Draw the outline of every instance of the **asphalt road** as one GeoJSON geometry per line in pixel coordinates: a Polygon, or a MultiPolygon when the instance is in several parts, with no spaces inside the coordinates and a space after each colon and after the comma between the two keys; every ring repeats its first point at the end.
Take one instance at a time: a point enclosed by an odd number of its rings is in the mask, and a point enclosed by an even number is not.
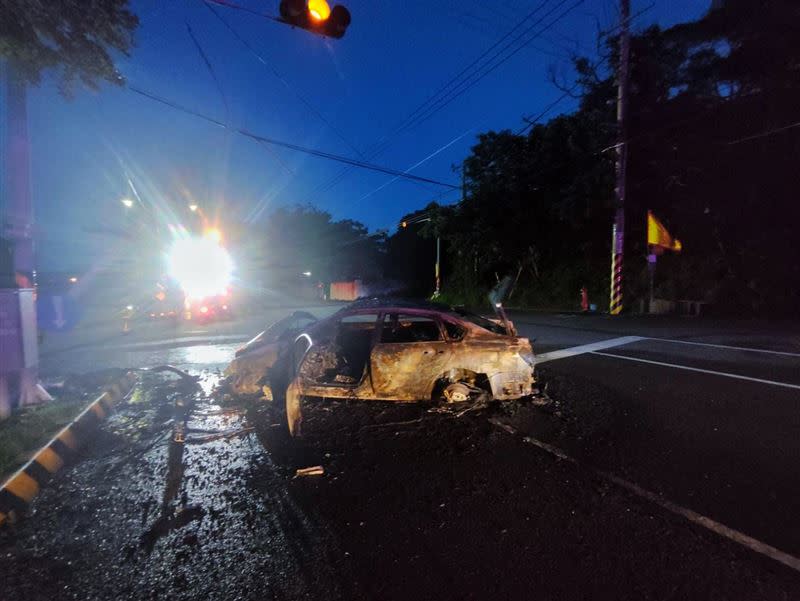
{"type": "Polygon", "coordinates": [[[103,368],[127,368],[144,367],[166,363],[202,365],[229,361],[233,351],[275,321],[295,310],[305,310],[321,318],[338,310],[343,303],[309,304],[295,303],[275,305],[265,303],[263,307],[256,307],[241,310],[230,319],[203,322],[167,319],[152,319],[142,316],[130,320],[126,332],[123,321],[118,315],[100,314],[67,332],[46,332],[40,350],[40,369],[45,379],[53,379],[71,373],[83,373],[103,368]]]}
{"type": "MultiPolygon", "coordinates": [[[[545,395],[533,402],[506,404],[462,415],[432,413],[416,406],[332,406],[324,413],[330,435],[292,447],[279,431],[280,415],[269,404],[209,396],[237,345],[289,309],[273,308],[228,323],[178,326],[177,331],[146,323],[127,334],[95,335],[89,330],[44,341],[42,368],[45,379],[73,371],[173,363],[201,376],[202,389],[191,391],[148,375],[136,399],[120,407],[78,465],[60,473],[34,504],[32,516],[0,535],[0,598],[151,599],[485,599],[800,599],[800,571],[785,564],[800,556],[797,465],[800,458],[800,334],[796,325],[512,313],[520,333],[532,339],[541,362],[537,368],[545,395]],[[171,428],[183,418],[190,439],[179,454],[170,442],[171,428]],[[293,479],[296,467],[322,464],[323,476],[293,479]],[[193,399],[183,416],[174,414],[175,398],[193,399]]],[[[321,316],[337,307],[308,308],[321,316]]]]}
{"type": "Polygon", "coordinates": [[[520,333],[536,339],[535,348],[540,358],[539,373],[551,396],[561,404],[561,418],[530,424],[530,433],[593,466],[617,474],[686,507],[793,555],[800,556],[800,480],[797,476],[800,459],[800,328],[795,324],[771,324],[747,322],[710,322],[671,318],[646,319],[572,315],[519,315],[515,316],[520,333]],[[593,351],[581,346],[598,343],[609,347],[593,351]],[[627,342],[629,336],[643,339],[627,342]]]}

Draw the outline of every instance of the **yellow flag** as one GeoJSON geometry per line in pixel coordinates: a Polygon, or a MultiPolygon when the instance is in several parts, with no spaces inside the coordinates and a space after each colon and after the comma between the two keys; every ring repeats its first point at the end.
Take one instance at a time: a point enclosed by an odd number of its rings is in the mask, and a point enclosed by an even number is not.
{"type": "Polygon", "coordinates": [[[656,246],[677,252],[682,251],[682,243],[677,239],[673,238],[663,224],[653,215],[651,211],[647,211],[647,241],[648,245],[656,246]]]}

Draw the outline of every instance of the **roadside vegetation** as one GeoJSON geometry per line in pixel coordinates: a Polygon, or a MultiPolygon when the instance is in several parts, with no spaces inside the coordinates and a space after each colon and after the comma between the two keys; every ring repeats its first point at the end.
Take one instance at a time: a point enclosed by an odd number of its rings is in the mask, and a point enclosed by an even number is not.
{"type": "Polygon", "coordinates": [[[9,418],[0,422],[0,481],[4,479],[30,459],[31,455],[49,440],[52,436],[73,419],[85,408],[87,401],[83,399],[60,401],[39,406],[25,408],[14,412],[9,418]]]}
{"type": "MultiPolygon", "coordinates": [[[[797,67],[796,32],[800,26],[800,8],[793,2],[754,3],[747,0],[728,0],[698,20],[663,29],[653,25],[632,36],[626,215],[625,283],[627,308],[635,310],[648,294],[646,214],[650,209],[683,244],[683,253],[659,256],[654,295],[667,300],[703,300],[719,311],[776,314],[793,310],[800,298],[800,246],[791,244],[800,210],[794,197],[798,184],[795,164],[800,138],[796,110],[800,102],[800,71],[797,67]]],[[[544,121],[534,116],[522,130],[482,132],[463,163],[453,168],[464,181],[459,194],[402,217],[395,231],[370,233],[360,222],[335,219],[311,207],[280,209],[259,224],[258,251],[272,270],[309,271],[322,281],[357,278],[420,297],[433,293],[437,236],[442,241],[442,300],[479,307],[487,305],[486,294],[504,276],[513,279],[507,305],[543,309],[579,309],[581,288],[587,287],[589,300],[601,310],[607,308],[615,181],[617,39],[612,32],[599,38],[600,60],[574,56],[574,79],[552,81],[575,100],[576,110],[544,121]]]]}

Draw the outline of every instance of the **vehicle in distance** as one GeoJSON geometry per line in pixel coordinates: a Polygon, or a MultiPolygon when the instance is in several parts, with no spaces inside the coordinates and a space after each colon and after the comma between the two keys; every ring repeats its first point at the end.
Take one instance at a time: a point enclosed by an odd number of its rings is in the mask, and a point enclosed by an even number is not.
{"type": "Polygon", "coordinates": [[[197,298],[186,296],[184,303],[184,310],[183,314],[185,319],[201,322],[206,322],[214,320],[228,319],[232,318],[231,304],[231,294],[229,289],[226,289],[220,293],[197,298]]]}
{"type": "Polygon", "coordinates": [[[304,403],[319,399],[348,399],[410,402],[427,400],[451,402],[466,402],[482,398],[504,400],[516,399],[532,394],[534,382],[534,356],[529,340],[516,336],[512,323],[502,320],[490,320],[464,310],[434,303],[392,299],[367,299],[350,304],[330,317],[320,320],[305,312],[297,312],[276,323],[242,347],[227,370],[234,391],[242,393],[264,392],[267,398],[285,402],[289,432],[295,436],[301,433],[304,403]]]}

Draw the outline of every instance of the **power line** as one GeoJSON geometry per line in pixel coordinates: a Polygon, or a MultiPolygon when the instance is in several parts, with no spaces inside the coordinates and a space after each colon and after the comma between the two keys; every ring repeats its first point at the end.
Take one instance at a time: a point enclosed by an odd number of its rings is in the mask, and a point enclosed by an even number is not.
{"type": "Polygon", "coordinates": [[[550,0],[544,0],[535,8],[522,19],[510,30],[454,76],[432,96],[420,105],[406,117],[404,121],[394,131],[390,136],[403,129],[406,123],[415,118],[419,113],[425,111],[432,103],[437,102],[440,95],[448,93],[449,88],[456,83],[476,65],[483,61],[486,56],[501,44],[517,30],[523,26],[527,20],[533,17],[536,13],[547,5],[550,0]]]}
{"type": "MultiPolygon", "coordinates": [[[[515,135],[521,135],[531,128],[537,123],[556,106],[566,98],[571,95],[581,82],[577,80],[569,89],[564,91],[560,96],[546,106],[536,117],[527,119],[528,123],[522,128],[515,133],[515,135]]],[[[625,23],[626,25],[639,16],[653,8],[654,3],[652,3],[627,19],[625,23]]],[[[563,13],[554,21],[549,24],[547,28],[551,27],[566,14],[583,2],[577,2],[563,13]]],[[[608,59],[608,57],[601,57],[591,68],[595,69],[608,59]]],[[[617,29],[623,25],[621,22],[619,25],[604,33],[603,37],[609,36],[617,29]]],[[[604,151],[600,151],[592,154],[600,154],[604,151]]],[[[481,78],[491,72],[490,71],[481,76],[481,78]]],[[[511,56],[507,56],[503,61],[507,60],[511,56]]],[[[540,30],[536,35],[542,35],[540,30]]],[[[515,53],[521,48],[518,48],[513,52],[515,53]]],[[[529,42],[534,39],[530,37],[529,42]]],[[[498,66],[498,63],[492,70],[498,66]]]]}
{"type": "MultiPolygon", "coordinates": [[[[407,168],[404,173],[407,173],[423,164],[432,158],[436,156],[460,140],[473,130],[469,129],[451,140],[434,151],[419,161],[407,168]]],[[[357,202],[360,202],[371,196],[386,187],[395,182],[400,177],[396,176],[394,178],[372,190],[372,191],[362,196],[357,202]]]]}
{"type": "MultiPolygon", "coordinates": [[[[457,98],[465,93],[472,87],[489,74],[513,56],[528,44],[578,6],[585,0],[578,0],[547,25],[526,40],[519,44],[508,54],[499,61],[492,65],[491,63],[505,51],[516,43],[557,9],[566,3],[562,2],[554,7],[542,17],[507,44],[497,52],[483,65],[478,69],[484,69],[487,65],[491,66],[471,82],[467,79],[458,84],[456,88],[447,95],[432,106],[425,110],[409,123],[395,130],[395,134],[402,132],[422,123],[444,108],[457,98]],[[464,83],[468,83],[466,87],[462,87],[464,83]],[[454,96],[451,92],[455,92],[454,96]]],[[[508,34],[496,43],[480,57],[459,73],[456,77],[451,79],[442,89],[445,89],[462,74],[468,70],[471,66],[481,61],[491,49],[496,47],[500,42],[508,36],[508,34]]],[[[547,0],[520,22],[521,25],[526,20],[540,8],[546,5],[547,0]]],[[[341,172],[339,178],[323,189],[323,191],[331,187],[337,183],[346,172],[341,172]]],[[[382,150],[377,150],[370,157],[377,155],[382,150]]],[[[519,25],[510,31],[516,30],[519,25]]],[[[387,146],[384,142],[383,149],[387,146]]],[[[379,191],[384,186],[378,188],[379,191]]]]}
{"type": "MultiPolygon", "coordinates": [[[[441,100],[447,97],[453,84],[459,89],[465,81],[464,77],[474,66],[484,62],[468,78],[472,77],[476,71],[483,68],[490,63],[503,52],[540,23],[556,9],[565,4],[566,0],[562,1],[527,29],[485,62],[484,59],[496,48],[523,26],[531,18],[548,4],[550,0],[544,0],[521,20],[510,30],[454,76],[432,96],[422,103],[399,124],[391,133],[384,135],[373,148],[368,157],[372,159],[386,149],[391,142],[391,138],[402,132],[410,129],[440,110],[455,99],[454,97],[432,111],[430,111],[434,104],[440,104],[441,100]],[[417,119],[420,114],[424,115],[422,120],[417,119]]],[[[311,192],[315,195],[326,191],[334,186],[346,176],[349,170],[345,169],[311,192]]],[[[478,81],[487,75],[511,56],[508,56],[466,88],[458,92],[459,96],[464,93],[478,81]]],[[[567,13],[585,0],[580,0],[563,14],[567,13]]],[[[534,40],[537,34],[528,39],[527,44],[534,40]]],[[[547,27],[552,26],[562,15],[547,27]]]]}
{"type": "MultiPolygon", "coordinates": [[[[569,89],[564,91],[561,95],[549,104],[543,109],[533,118],[525,118],[527,124],[515,133],[515,135],[520,135],[524,133],[535,125],[556,106],[562,101],[569,96],[571,96],[575,89],[580,86],[581,82],[577,80],[569,89]]],[[[606,59],[602,59],[592,67],[595,68],[606,59]]]]}
{"type": "Polygon", "coordinates": [[[228,101],[220,81],[208,57],[197,39],[194,35],[192,30],[187,20],[186,25],[188,34],[192,41],[201,58],[205,64],[210,75],[215,84],[222,99],[228,121],[230,118],[230,109],[228,101]]]}
{"type": "MultiPolygon", "coordinates": [[[[467,79],[463,81],[424,113],[407,125],[404,129],[407,130],[422,123],[447,106],[474,86],[508,60],[514,56],[528,44],[585,1],[586,0],[578,0],[547,25],[546,25],[527,40],[523,40],[507,54],[494,64],[490,63],[515,44],[553,12],[552,10],[507,44],[467,79]],[[479,74],[480,69],[487,69],[479,74]],[[477,74],[477,78],[471,80],[477,74]]],[[[563,6],[563,2],[557,6],[563,6]]]]}
{"type": "Polygon", "coordinates": [[[142,96],[208,122],[222,128],[259,142],[285,148],[314,156],[347,164],[356,167],[392,175],[396,175],[411,180],[454,189],[458,190],[459,186],[424,177],[414,175],[393,169],[310,148],[271,138],[254,133],[244,129],[230,126],[216,119],[179,104],[136,87],[128,85],[128,89],[142,96]]]}
{"type": "Polygon", "coordinates": [[[251,14],[276,22],[283,22],[280,18],[273,15],[245,7],[241,5],[230,2],[226,0],[202,0],[205,2],[209,2],[235,10],[245,12],[251,14]]]}
{"type": "Polygon", "coordinates": [[[344,136],[344,134],[332,123],[303,95],[280,74],[273,64],[268,61],[242,36],[231,26],[229,22],[220,15],[209,3],[212,2],[218,4],[220,3],[214,0],[200,0],[242,45],[263,65],[268,68],[277,79],[301,101],[306,108],[310,111],[321,121],[343,142],[361,158],[365,158],[362,152],[344,136]]]}
{"type": "MultiPolygon", "coordinates": [[[[526,119],[527,123],[523,128],[514,133],[517,135],[521,135],[531,128],[557,105],[567,97],[571,95],[582,82],[576,81],[569,89],[564,91],[558,98],[546,106],[537,116],[532,119],[526,119]]],[[[652,9],[655,5],[655,2],[650,4],[628,18],[627,21],[629,23],[634,19],[652,9]]],[[[590,69],[594,70],[611,57],[604,56],[592,65],[590,69]]],[[[616,26],[603,34],[602,37],[605,38],[611,35],[622,26],[622,22],[616,26]]],[[[606,149],[599,151],[603,153],[606,149]]]]}
{"type": "MultiPolygon", "coordinates": [[[[230,109],[227,97],[208,57],[198,40],[193,33],[191,28],[186,21],[187,30],[197,50],[211,75],[218,89],[224,105],[226,114],[226,121],[229,123],[231,119],[230,109]]],[[[264,150],[270,154],[284,171],[290,175],[294,174],[292,170],[285,163],[274,149],[268,145],[262,144],[264,150]]]]}
{"type": "Polygon", "coordinates": [[[794,123],[768,130],[762,132],[738,139],[728,142],[728,145],[735,145],[744,142],[766,137],[794,128],[800,127],[800,122],[794,123]]]}

